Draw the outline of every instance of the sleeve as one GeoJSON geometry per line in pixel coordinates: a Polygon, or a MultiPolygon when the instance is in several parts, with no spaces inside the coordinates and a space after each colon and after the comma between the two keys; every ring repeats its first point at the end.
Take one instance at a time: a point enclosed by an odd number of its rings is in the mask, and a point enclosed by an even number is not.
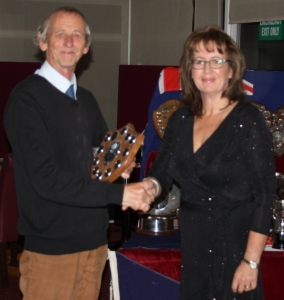
{"type": "Polygon", "coordinates": [[[244,142],[244,152],[246,165],[246,169],[249,179],[250,187],[252,198],[251,200],[254,201],[254,210],[251,222],[251,230],[257,232],[267,235],[268,234],[271,222],[273,202],[276,196],[275,162],[274,157],[274,153],[272,135],[263,117],[260,112],[255,110],[251,113],[249,117],[251,121],[249,130],[244,142]]]}
{"type": "MultiPolygon", "coordinates": [[[[48,125],[50,116],[46,116],[46,110],[40,102],[27,92],[13,92],[10,98],[5,111],[5,126],[7,134],[13,150],[15,166],[15,173],[17,170],[18,183],[23,190],[30,196],[34,195],[33,189],[38,196],[45,200],[56,202],[68,206],[91,207],[103,207],[111,203],[116,204],[121,204],[123,193],[123,185],[113,184],[106,182],[97,181],[87,177],[81,176],[82,172],[74,172],[63,170],[56,162],[58,159],[58,151],[55,155],[54,144],[52,141],[52,134],[48,125]]],[[[81,161],[82,165],[89,162],[81,161]]],[[[64,155],[64,151],[61,151],[60,155],[64,155]]],[[[102,131],[105,131],[104,125],[102,131]]],[[[66,135],[69,134],[67,129],[66,135]]]]}
{"type": "Polygon", "coordinates": [[[174,144],[175,128],[178,128],[178,125],[176,121],[176,112],[171,117],[166,127],[162,142],[157,155],[153,164],[147,175],[156,178],[160,184],[162,188],[162,193],[166,192],[173,184],[173,177],[170,172],[169,167],[172,162],[172,155],[174,144]]]}

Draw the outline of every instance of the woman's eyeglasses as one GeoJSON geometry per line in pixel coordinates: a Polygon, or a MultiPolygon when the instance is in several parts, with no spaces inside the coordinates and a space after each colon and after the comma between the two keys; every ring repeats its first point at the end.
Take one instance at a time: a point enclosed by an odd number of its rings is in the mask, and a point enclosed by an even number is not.
{"type": "Polygon", "coordinates": [[[203,60],[199,59],[195,59],[197,60],[192,60],[188,62],[192,65],[193,70],[194,69],[204,69],[207,62],[209,64],[210,68],[215,69],[222,68],[226,62],[231,62],[230,60],[224,59],[212,59],[208,61],[203,60]]]}

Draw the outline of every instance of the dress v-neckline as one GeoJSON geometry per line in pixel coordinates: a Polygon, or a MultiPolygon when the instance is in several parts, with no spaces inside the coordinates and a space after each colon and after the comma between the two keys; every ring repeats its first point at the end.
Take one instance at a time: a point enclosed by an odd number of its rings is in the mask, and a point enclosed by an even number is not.
{"type": "Polygon", "coordinates": [[[223,125],[228,119],[230,115],[234,112],[236,108],[240,103],[239,101],[221,122],[208,138],[205,140],[203,144],[201,144],[199,148],[194,151],[194,117],[193,115],[192,122],[192,151],[193,155],[196,155],[199,151],[200,153],[201,149],[205,147],[209,140],[210,142],[211,138],[213,138],[223,125]]]}

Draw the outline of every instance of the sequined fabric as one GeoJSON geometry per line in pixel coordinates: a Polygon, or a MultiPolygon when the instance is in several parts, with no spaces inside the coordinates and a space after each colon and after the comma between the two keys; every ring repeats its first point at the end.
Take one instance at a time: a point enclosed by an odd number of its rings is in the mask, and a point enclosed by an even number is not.
{"type": "Polygon", "coordinates": [[[244,256],[249,230],[267,234],[270,226],[275,189],[275,172],[272,136],[260,112],[253,106],[245,101],[237,104],[216,130],[197,151],[193,154],[193,125],[194,119],[184,107],[174,113],[168,124],[159,153],[148,175],[157,178],[165,191],[175,180],[182,187],[182,196],[179,217],[181,236],[182,262],[181,271],[181,300],[259,300],[263,299],[260,273],[257,290],[240,294],[234,294],[231,290],[231,285],[234,272],[244,256]]]}

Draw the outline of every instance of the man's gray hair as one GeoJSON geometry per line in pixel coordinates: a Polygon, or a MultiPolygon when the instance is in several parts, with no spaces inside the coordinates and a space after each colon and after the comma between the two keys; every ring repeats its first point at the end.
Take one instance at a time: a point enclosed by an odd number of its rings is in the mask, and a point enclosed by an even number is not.
{"type": "Polygon", "coordinates": [[[85,17],[80,11],[73,7],[60,7],[43,20],[43,22],[38,26],[37,30],[37,34],[34,40],[34,43],[38,46],[40,41],[46,43],[47,41],[47,35],[50,28],[50,25],[52,16],[58,12],[69,13],[77,14],[77,15],[81,16],[85,23],[85,46],[90,46],[91,42],[91,33],[90,28],[87,21],[85,17]]]}

